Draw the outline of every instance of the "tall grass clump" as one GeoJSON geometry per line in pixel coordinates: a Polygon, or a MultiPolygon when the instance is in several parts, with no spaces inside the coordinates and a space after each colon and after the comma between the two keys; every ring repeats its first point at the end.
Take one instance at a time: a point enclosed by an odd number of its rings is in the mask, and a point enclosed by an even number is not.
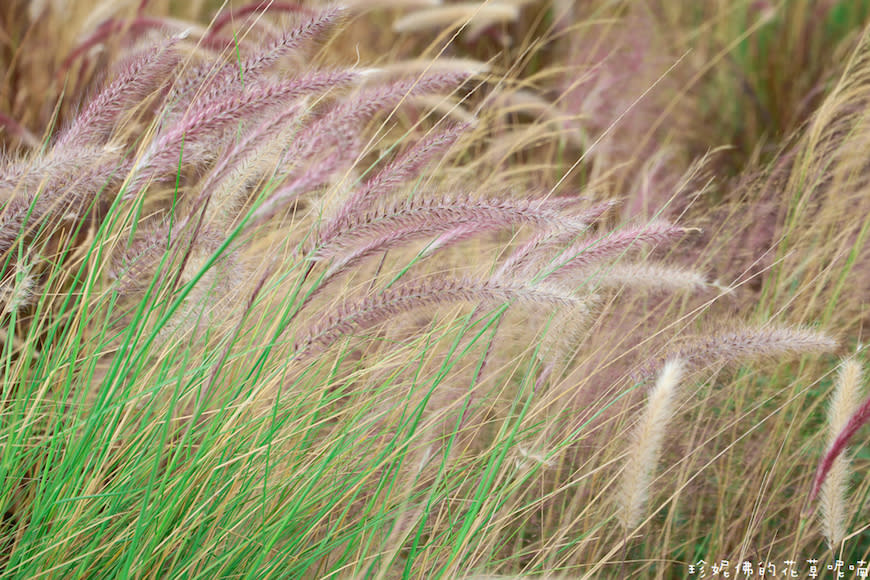
{"type": "MultiPolygon", "coordinates": [[[[60,577],[344,578],[599,575],[696,561],[693,542],[736,555],[753,531],[724,529],[720,517],[745,497],[722,461],[796,399],[794,383],[816,369],[803,355],[835,351],[837,342],[799,317],[758,316],[740,323],[731,302],[741,283],[715,282],[681,258],[700,232],[664,215],[642,220],[591,184],[543,180],[533,166],[503,172],[514,136],[497,122],[499,77],[479,62],[453,58],[388,66],[346,65],[331,51],[352,13],[343,7],[246,6],[204,28],[148,17],[143,2],[135,18],[148,33],[127,35],[104,78],[42,141],[5,158],[0,173],[0,315],[3,319],[0,444],[0,569],[10,578],[60,577]],[[777,385],[759,394],[748,360],[776,361],[799,358],[791,375],[772,364],[777,385]]],[[[66,74],[111,36],[120,21],[108,20],[67,54],[66,74]]],[[[521,16],[516,5],[499,4],[472,17],[471,37],[521,16]]],[[[691,164],[670,182],[675,195],[702,194],[708,184],[701,164],[691,164]]],[[[427,16],[468,18],[466,4],[427,16]]],[[[403,31],[423,26],[425,15],[401,21],[403,31]]]]}

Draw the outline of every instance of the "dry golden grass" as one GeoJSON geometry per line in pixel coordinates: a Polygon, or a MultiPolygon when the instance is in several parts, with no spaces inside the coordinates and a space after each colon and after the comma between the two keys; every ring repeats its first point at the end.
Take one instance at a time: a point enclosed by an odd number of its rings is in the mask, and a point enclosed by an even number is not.
{"type": "MultiPolygon", "coordinates": [[[[835,359],[802,354],[858,350],[853,365],[863,364],[870,272],[866,249],[870,215],[866,161],[870,70],[867,2],[700,2],[691,10],[675,2],[529,2],[351,2],[339,29],[319,37],[313,50],[282,60],[269,81],[320,67],[349,67],[359,75],[338,91],[303,103],[321,107],[396,79],[470,75],[469,91],[420,93],[351,128],[360,149],[290,207],[262,204],[209,173],[234,142],[187,153],[203,161],[148,191],[140,210],[119,215],[107,234],[86,211],[78,234],[60,225],[37,252],[14,230],[6,249],[11,265],[0,290],[5,324],[3,413],[11,419],[0,431],[4,459],[0,570],[15,575],[256,577],[683,577],[697,560],[766,563],[847,560],[870,560],[865,500],[870,492],[866,454],[854,454],[851,499],[843,501],[845,466],[840,463],[822,500],[822,525],[801,511],[827,437],[823,410],[834,381],[835,359]],[[467,124],[461,137],[402,183],[406,206],[385,202],[355,223],[341,209],[364,180],[456,120],[467,124]],[[213,197],[187,253],[151,252],[166,225],[150,214],[193,221],[202,191],[213,197]],[[566,199],[583,199],[592,234],[578,240],[563,214],[517,205],[533,198],[531,191],[571,209],[566,199]],[[643,404],[660,364],[676,353],[686,369],[681,379],[663,374],[643,404]],[[438,207],[417,205],[417,194],[469,190],[438,207]],[[229,261],[214,260],[223,232],[241,228],[229,261]],[[559,309],[498,310],[502,302],[559,304],[559,309]],[[546,260],[582,275],[569,281],[539,268],[546,260]],[[436,221],[451,212],[476,216],[449,228],[436,221]],[[89,263],[96,273],[76,287],[76,272],[89,263]],[[130,278],[116,305],[111,284],[130,278]],[[416,284],[403,278],[409,270],[430,277],[416,284]],[[259,226],[245,231],[247,209],[259,226]],[[483,229],[486,219],[509,227],[483,229]]],[[[5,149],[45,164],[47,175],[77,175],[117,154],[113,147],[75,152],[89,163],[67,168],[50,150],[120,61],[161,35],[187,32],[177,43],[188,71],[209,60],[207,25],[218,13],[250,4],[144,2],[8,2],[0,10],[0,101],[5,149]]],[[[325,2],[275,3],[268,14],[229,20],[222,33],[240,43],[235,62],[260,38],[292,28],[325,2]]],[[[237,166],[245,192],[268,191],[270,172],[315,114],[237,166]]],[[[149,106],[133,107],[114,139],[145,158],[167,133],[149,106]]],[[[13,192],[53,183],[8,179],[2,185],[5,217],[15,209],[13,192]]],[[[302,177],[327,158],[314,147],[295,161],[302,177]]],[[[124,186],[137,186],[135,170],[125,166],[124,186]]],[[[858,402],[849,396],[836,413],[848,415],[858,402]]]]}

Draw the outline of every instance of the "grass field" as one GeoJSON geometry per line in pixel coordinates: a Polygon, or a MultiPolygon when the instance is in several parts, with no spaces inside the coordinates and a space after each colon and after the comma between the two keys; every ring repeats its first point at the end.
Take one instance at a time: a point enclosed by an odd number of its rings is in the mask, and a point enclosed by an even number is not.
{"type": "Polygon", "coordinates": [[[674,578],[697,577],[855,577],[870,559],[870,452],[863,442],[870,410],[866,385],[870,211],[870,28],[870,2],[851,0],[573,2],[560,0],[215,3],[13,0],[0,5],[0,264],[0,509],[0,578],[674,578]]]}

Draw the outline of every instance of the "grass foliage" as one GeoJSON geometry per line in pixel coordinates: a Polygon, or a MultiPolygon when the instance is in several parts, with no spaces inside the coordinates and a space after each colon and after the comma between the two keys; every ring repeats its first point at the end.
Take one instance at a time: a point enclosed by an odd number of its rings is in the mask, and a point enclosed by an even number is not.
{"type": "Polygon", "coordinates": [[[864,159],[870,77],[866,2],[703,2],[691,7],[666,2],[292,3],[176,6],[155,0],[121,8],[104,3],[12,2],[0,10],[0,121],[7,150],[0,172],[0,366],[0,576],[12,578],[291,578],[684,577],[698,561],[806,567],[870,559],[866,517],[868,458],[854,439],[870,415],[861,384],[866,356],[861,344],[870,279],[866,247],[870,210],[864,159]]]}

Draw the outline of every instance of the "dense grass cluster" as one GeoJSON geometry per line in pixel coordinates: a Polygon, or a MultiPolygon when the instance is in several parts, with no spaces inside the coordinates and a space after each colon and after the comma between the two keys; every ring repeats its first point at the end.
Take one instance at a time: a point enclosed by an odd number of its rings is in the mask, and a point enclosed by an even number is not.
{"type": "Polygon", "coordinates": [[[701,3],[692,11],[668,3],[552,2],[298,4],[293,2],[196,7],[183,14],[158,1],[111,9],[96,2],[88,17],[59,2],[12,3],[2,14],[0,117],[8,150],[0,170],[0,279],[2,392],[0,396],[0,568],[3,577],[303,578],[682,577],[698,562],[869,561],[863,513],[868,484],[849,485],[869,462],[845,449],[870,416],[870,400],[861,403],[870,197],[860,148],[867,136],[870,34],[860,32],[869,9],[850,3],[701,3]],[[780,61],[774,43],[792,43],[795,63],[780,61]],[[52,50],[36,44],[61,27],[52,50]]]}

